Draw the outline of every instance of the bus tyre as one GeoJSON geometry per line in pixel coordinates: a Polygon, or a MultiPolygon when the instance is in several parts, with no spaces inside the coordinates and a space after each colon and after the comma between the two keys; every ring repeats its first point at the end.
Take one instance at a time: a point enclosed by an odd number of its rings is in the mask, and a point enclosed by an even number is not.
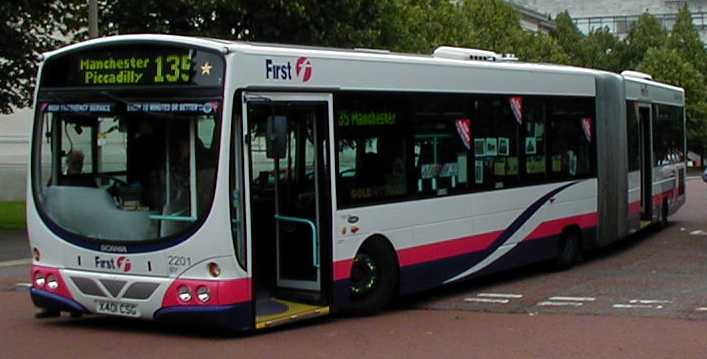
{"type": "Polygon", "coordinates": [[[396,257],[392,249],[383,238],[374,238],[366,241],[354,258],[351,271],[351,303],[350,312],[355,315],[369,315],[377,313],[391,301],[395,294],[398,278],[398,267],[396,257]]]}
{"type": "Polygon", "coordinates": [[[577,231],[573,230],[564,232],[560,241],[560,251],[552,266],[554,270],[563,270],[571,268],[580,258],[581,250],[581,236],[577,231]]]}

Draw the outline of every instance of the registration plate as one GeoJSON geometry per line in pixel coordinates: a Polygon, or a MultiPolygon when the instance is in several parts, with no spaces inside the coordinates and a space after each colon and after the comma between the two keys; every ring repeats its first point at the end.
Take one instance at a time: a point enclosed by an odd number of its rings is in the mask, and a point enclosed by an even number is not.
{"type": "Polygon", "coordinates": [[[96,300],[96,312],[101,314],[105,314],[121,316],[132,317],[139,317],[140,315],[136,304],[124,303],[110,301],[96,300]]]}

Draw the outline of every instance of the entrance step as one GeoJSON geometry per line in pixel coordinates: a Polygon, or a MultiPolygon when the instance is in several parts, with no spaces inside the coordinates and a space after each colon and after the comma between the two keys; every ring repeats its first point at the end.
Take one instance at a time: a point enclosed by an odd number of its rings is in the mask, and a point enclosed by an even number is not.
{"type": "Polygon", "coordinates": [[[329,306],[317,306],[283,300],[281,299],[270,298],[268,303],[260,303],[256,305],[256,311],[258,312],[256,316],[256,329],[263,329],[303,319],[321,316],[329,314],[330,310],[329,306]]]}

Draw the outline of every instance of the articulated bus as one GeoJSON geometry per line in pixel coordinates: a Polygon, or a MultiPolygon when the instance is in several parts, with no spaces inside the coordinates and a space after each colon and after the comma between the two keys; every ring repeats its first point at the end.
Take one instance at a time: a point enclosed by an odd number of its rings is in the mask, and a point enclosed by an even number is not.
{"type": "Polygon", "coordinates": [[[428,57],[363,49],[348,50],[290,46],[159,35],[127,35],[87,41],[44,54],[38,76],[27,204],[28,229],[33,256],[31,297],[41,316],[100,314],[180,322],[196,321],[233,330],[254,330],[336,312],[373,313],[399,296],[534,262],[548,261],[559,267],[570,267],[584,250],[608,245],[650,224],[661,224],[685,202],[685,130],[683,89],[652,81],[648,75],[626,71],[622,75],[574,67],[523,63],[481,50],[441,47],[428,57]]]}

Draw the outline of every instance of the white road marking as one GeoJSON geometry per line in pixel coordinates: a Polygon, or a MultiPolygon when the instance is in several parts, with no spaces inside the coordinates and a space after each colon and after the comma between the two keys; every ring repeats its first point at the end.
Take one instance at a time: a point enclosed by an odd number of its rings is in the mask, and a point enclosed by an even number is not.
{"type": "Polygon", "coordinates": [[[14,266],[18,266],[22,265],[31,264],[32,260],[28,258],[28,259],[11,260],[9,261],[0,262],[0,268],[10,267],[14,266]]]}
{"type": "Polygon", "coordinates": [[[488,303],[505,304],[509,303],[509,299],[500,299],[480,298],[464,298],[465,303],[466,302],[471,302],[488,303]]]}
{"type": "Polygon", "coordinates": [[[645,304],[668,304],[673,302],[669,300],[660,300],[640,299],[634,299],[629,301],[629,303],[636,304],[636,303],[645,304]]]}
{"type": "Polygon", "coordinates": [[[696,230],[691,232],[690,231],[690,235],[707,235],[707,232],[706,232],[702,230],[696,230]]]}
{"type": "Polygon", "coordinates": [[[613,308],[624,309],[662,309],[663,307],[662,305],[658,305],[654,306],[655,305],[641,304],[615,304],[614,303],[613,308]]]}
{"type": "Polygon", "coordinates": [[[579,302],[567,302],[543,301],[544,302],[540,302],[536,305],[541,306],[571,306],[578,307],[583,305],[583,303],[579,302]]]}
{"type": "Polygon", "coordinates": [[[549,298],[550,301],[566,301],[585,302],[589,302],[594,301],[597,299],[593,297],[578,297],[558,296],[554,296],[549,298]]]}
{"type": "Polygon", "coordinates": [[[20,288],[31,288],[32,286],[32,284],[30,283],[17,283],[16,282],[15,287],[20,288]]]}
{"type": "Polygon", "coordinates": [[[707,311],[707,307],[699,307],[694,310],[698,311],[707,311]]]}
{"type": "Polygon", "coordinates": [[[518,299],[523,297],[524,296],[520,294],[516,294],[496,293],[481,293],[477,294],[478,297],[497,298],[501,298],[518,299]]]}

